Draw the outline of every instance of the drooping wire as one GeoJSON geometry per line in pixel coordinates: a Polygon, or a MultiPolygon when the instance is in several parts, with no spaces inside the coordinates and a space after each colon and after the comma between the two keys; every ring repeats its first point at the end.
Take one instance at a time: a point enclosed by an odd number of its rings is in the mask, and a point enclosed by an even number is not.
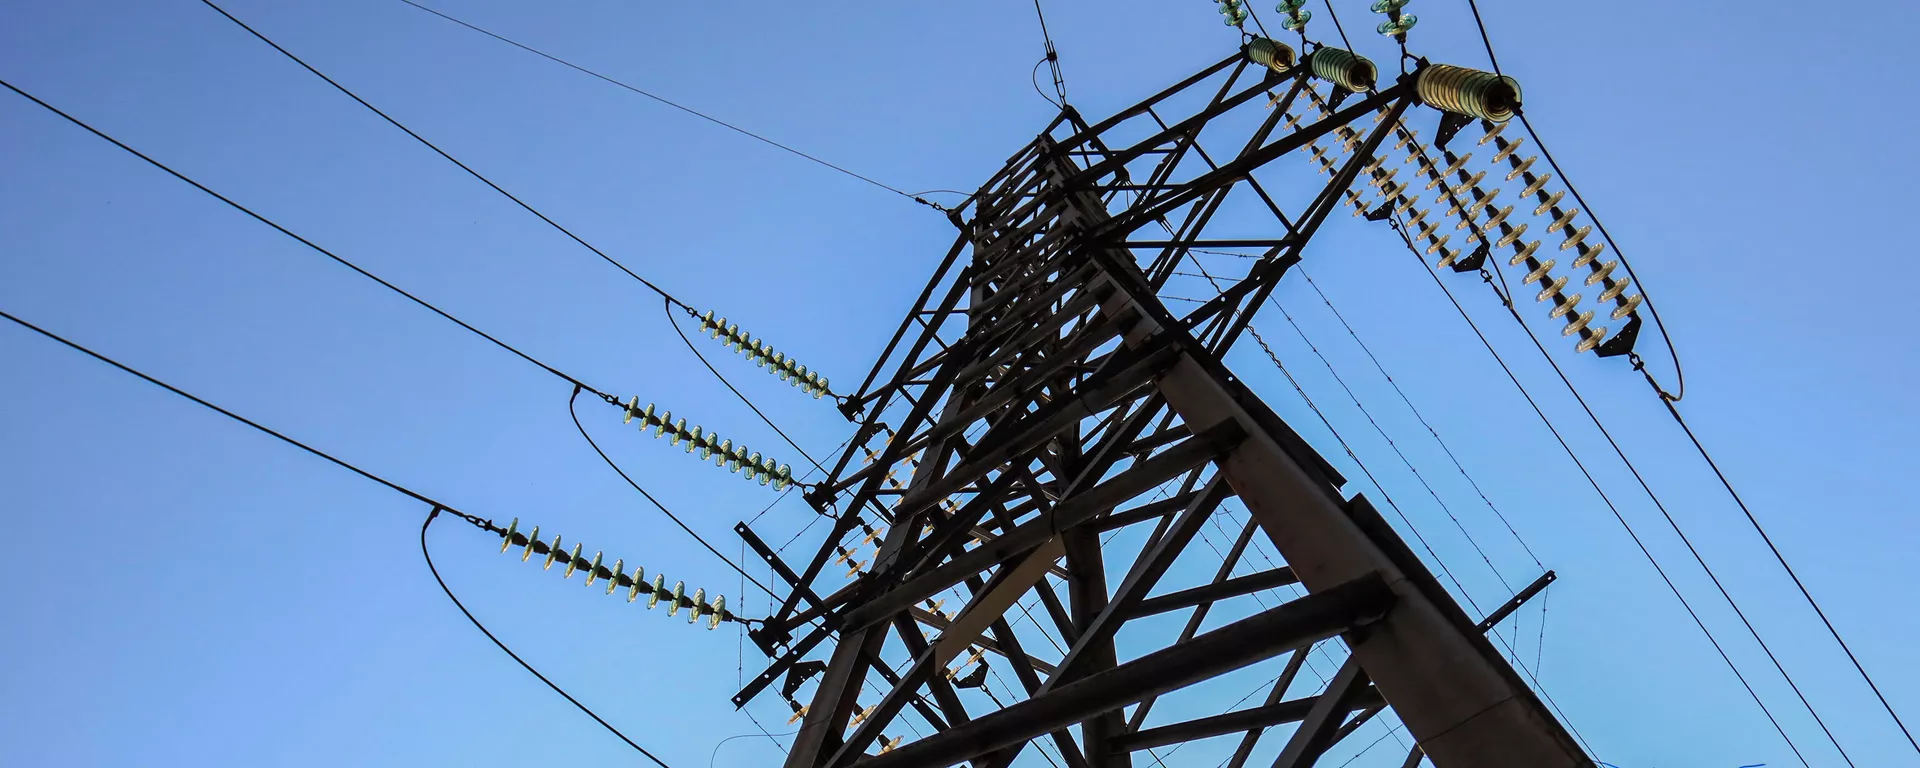
{"type": "Polygon", "coordinates": [[[543,362],[380,277],[191,178],[8,82],[0,79],[0,85],[157,168],[376,283],[559,378],[611,402],[612,397],[543,362]]]}
{"type": "Polygon", "coordinates": [[[209,0],[200,0],[206,5],[339,91],[521,207],[596,255],[672,303],[680,302],[663,289],[641,276],[577,235],[389,115],[261,33],[209,0]]]}
{"type": "Polygon", "coordinates": [[[1396,215],[1390,219],[1396,233],[1466,322],[1565,452],[1658,574],[1741,684],[1803,765],[1808,766],[1806,758],[1710,630],[1618,508],[1605,492],[1537,402],[1436,273],[1427,267],[1419,248],[1408,235],[1396,215]]]}
{"type": "Polygon", "coordinates": [[[772,590],[748,573],[736,562],[722,553],[634,480],[597,445],[580,420],[575,406],[580,390],[576,389],[568,402],[569,412],[580,434],[607,465],[662,513],[715,556],[730,566],[749,582],[768,594],[778,596],[772,590]]]}
{"type": "Polygon", "coordinates": [[[624,89],[680,111],[866,183],[942,212],[948,212],[949,208],[922,198],[919,194],[911,193],[850,170],[748,130],[641,89],[637,87],[558,57],[411,0],[399,1],[440,18],[624,89]]]}
{"type": "MultiPolygon", "coordinates": [[[[689,307],[668,292],[630,269],[521,199],[439,147],[288,50],[209,0],[202,0],[203,3],[277,51],[392,125],[562,233],[659,295],[668,306],[668,321],[686,342],[685,336],[671,315],[671,306],[689,307]]],[[[785,440],[817,467],[816,462],[750,401],[708,363],[707,368],[785,440]]]]}
{"type": "MultiPolygon", "coordinates": [[[[1040,0],[1034,0],[1034,6],[1045,45],[1045,55],[1042,61],[1049,65],[1054,87],[1058,98],[1058,106],[1064,108],[1067,102],[1064,80],[1058,54],[1050,35],[1041,5],[1040,0]]],[[[1037,72],[1038,65],[1034,68],[1037,72]]],[[[1044,99],[1046,94],[1042,93],[1044,99]]]]}
{"type": "Polygon", "coordinates": [[[427,530],[443,509],[436,505],[423,523],[420,533],[420,542],[422,555],[431,573],[448,598],[477,629],[519,665],[619,739],[662,768],[670,768],[665,762],[638,744],[528,663],[498,638],[463,605],[438,572],[432,560],[426,539],[427,530]]]}
{"type": "Polygon", "coordinates": [[[1038,95],[1044,100],[1054,107],[1063,109],[1065,105],[1061,102],[1050,96],[1040,89],[1037,79],[1038,71],[1041,65],[1047,63],[1047,59],[1043,58],[1036,62],[1030,73],[1030,81],[1038,95]]]}
{"type": "MultiPolygon", "coordinates": [[[[1654,303],[1647,294],[1645,282],[1638,279],[1623,252],[1604,226],[1592,207],[1586,203],[1570,179],[1558,165],[1552,154],[1531,125],[1523,110],[1516,108],[1515,112],[1542,155],[1578,204],[1584,209],[1626,272],[1639,285],[1643,301],[1660,333],[1674,365],[1676,378],[1676,392],[1670,394],[1658,385],[1649,374],[1646,378],[1663,400],[1677,401],[1684,396],[1684,373],[1674,345],[1664,323],[1660,318],[1654,303]]],[[[1468,0],[1468,4],[1489,59],[1490,64],[1496,75],[1502,75],[1491,41],[1475,0],[1468,0]]],[[[1920,743],[1914,743],[1915,750],[1920,751],[1920,743]]],[[[1911,743],[1915,740],[1909,732],[1908,738],[1911,743]]],[[[1888,712],[1893,714],[1889,705],[1888,712]]],[[[1900,728],[1905,731],[1903,723],[1900,728]]]]}
{"type": "Polygon", "coordinates": [[[421,533],[422,551],[432,572],[449,598],[491,640],[524,668],[635,749],[665,768],[666,765],[564,691],[515,654],[488,631],[455,597],[436,571],[426,548],[425,529],[442,510],[492,531],[495,527],[491,522],[463,512],[268,427],[36,325],[0,309],[0,317],[169,392],[374,482],[418,502],[429,505],[433,511],[423,524],[421,533]]]}
{"type": "MultiPolygon", "coordinates": [[[[717,760],[717,755],[723,745],[735,740],[760,736],[773,739],[777,736],[789,736],[796,735],[801,732],[798,730],[777,734],[768,733],[763,729],[757,733],[742,734],[726,737],[716,743],[710,755],[709,768],[713,768],[717,760]]],[[[779,743],[775,739],[774,744],[779,748],[779,743]]],[[[786,752],[785,748],[781,748],[782,753],[786,752]]]]}

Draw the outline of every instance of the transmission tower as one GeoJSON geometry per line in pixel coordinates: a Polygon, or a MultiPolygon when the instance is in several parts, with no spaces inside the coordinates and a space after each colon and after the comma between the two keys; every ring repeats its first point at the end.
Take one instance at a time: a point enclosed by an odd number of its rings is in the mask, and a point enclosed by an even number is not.
{"type": "MultiPolygon", "coordinates": [[[[1490,73],[1423,62],[1385,84],[1366,58],[1325,46],[1300,58],[1286,45],[1255,37],[1241,51],[1094,125],[1069,106],[950,216],[961,232],[859,389],[840,403],[859,430],[806,500],[834,523],[825,543],[806,560],[789,563],[745,524],[736,529],[791,591],[751,637],[774,661],[734,697],[737,706],[777,689],[800,722],[787,767],[1006,765],[1040,743],[1073,766],[1132,766],[1136,752],[1227,734],[1242,734],[1230,765],[1244,765],[1266,728],[1293,723],[1275,766],[1305,767],[1389,707],[1415,742],[1407,766],[1429,758],[1436,766],[1589,766],[1588,758],[1482,633],[1551,576],[1488,617],[1470,618],[1364,496],[1343,496],[1344,479],[1221,361],[1323,223],[1363,179],[1388,192],[1381,219],[1401,193],[1374,157],[1419,114],[1440,119],[1438,145],[1473,118],[1499,123],[1518,105],[1518,85],[1490,73]],[[1261,706],[1149,725],[1148,713],[1161,697],[1287,655],[1261,706]],[[1316,694],[1288,698],[1317,643],[1338,637],[1350,651],[1316,694]],[[1232,191],[1273,216],[1253,237],[1207,233],[1232,191]],[[1176,313],[1159,296],[1189,263],[1222,287],[1176,313]],[[1248,518],[1224,556],[1194,546],[1234,499],[1248,518]],[[1309,152],[1331,166],[1332,180],[1275,170],[1264,183],[1252,175],[1285,155],[1309,152]],[[1195,250],[1242,254],[1233,273],[1204,272],[1195,250]],[[1235,576],[1263,538],[1285,563],[1235,576]],[[1249,610],[1246,599],[1294,584],[1302,596],[1249,610]],[[1011,700],[991,694],[989,667],[1018,681],[1011,700]],[[1205,562],[1213,578],[1180,584],[1195,561],[1205,562]],[[1320,141],[1344,142],[1345,161],[1326,160],[1320,141]],[[1201,135],[1239,148],[1218,156],[1201,148],[1201,135]],[[1203,630],[1209,610],[1240,617],[1203,630]],[[1037,652],[1047,642],[1062,645],[1055,661],[1037,652]],[[1305,122],[1291,116],[1311,103],[1321,109],[1305,122]],[[932,731],[908,740],[911,717],[932,731]],[[1042,615],[1016,631],[1032,602],[1042,615]]],[[[1451,259],[1476,270],[1489,244],[1451,259]]]]}

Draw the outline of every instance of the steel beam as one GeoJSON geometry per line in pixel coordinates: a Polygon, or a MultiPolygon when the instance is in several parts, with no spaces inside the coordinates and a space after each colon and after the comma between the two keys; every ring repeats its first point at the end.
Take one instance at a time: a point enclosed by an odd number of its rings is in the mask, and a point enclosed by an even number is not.
{"type": "Polygon", "coordinates": [[[940,768],[960,763],[1111,710],[1264,660],[1292,648],[1351,630],[1386,614],[1395,599],[1383,578],[1369,574],[1205,633],[1183,644],[1155,652],[893,750],[859,763],[865,768],[940,768]]]}

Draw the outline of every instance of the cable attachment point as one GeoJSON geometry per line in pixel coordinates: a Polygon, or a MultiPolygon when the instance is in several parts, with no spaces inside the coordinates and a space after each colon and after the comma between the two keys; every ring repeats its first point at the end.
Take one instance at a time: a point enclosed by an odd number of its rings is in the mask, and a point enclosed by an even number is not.
{"type": "Polygon", "coordinates": [[[651,584],[646,583],[645,567],[637,566],[630,575],[624,571],[624,559],[617,559],[610,568],[603,564],[603,553],[596,551],[589,562],[583,555],[583,545],[577,543],[570,553],[561,551],[561,537],[555,536],[551,544],[539,541],[539,527],[525,534],[519,533],[517,517],[506,529],[498,531],[503,537],[502,554],[515,546],[523,547],[522,563],[535,554],[545,555],[544,569],[550,569],[556,561],[566,566],[562,577],[568,579],[577,571],[585,573],[585,585],[592,588],[597,580],[606,580],[604,594],[611,595],[621,588],[627,589],[627,603],[635,602],[643,593],[649,597],[647,608],[652,609],[663,599],[668,601],[668,616],[675,616],[682,607],[688,609],[688,623],[697,623],[704,615],[711,631],[724,621],[750,625],[751,621],[728,612],[724,595],[718,595],[709,603],[704,589],[696,589],[691,597],[685,595],[685,582],[676,582],[671,590],[665,588],[663,575],[656,574],[651,584]]]}
{"type": "MultiPolygon", "coordinates": [[[[829,388],[828,379],[767,346],[762,340],[743,331],[723,317],[715,320],[713,310],[694,316],[711,338],[720,339],[729,348],[746,355],[760,367],[766,368],[783,380],[810,393],[816,399],[833,394],[829,388]]],[[[689,316],[695,312],[688,308],[689,316]]]]}
{"type": "Polygon", "coordinates": [[[758,481],[763,486],[771,483],[775,490],[782,490],[795,482],[792,477],[790,465],[777,463],[756,451],[750,453],[744,445],[735,446],[730,439],[723,439],[697,425],[688,428],[685,418],[674,420],[670,411],[655,413],[655,405],[650,403],[644,409],[638,408],[638,400],[637,395],[621,406],[625,413],[624,423],[630,423],[637,418],[641,421],[640,430],[654,429],[655,438],[671,436],[670,445],[678,446],[684,440],[687,444],[685,451],[692,454],[697,449],[702,460],[713,458],[716,466],[725,466],[732,472],[745,471],[744,477],[758,481]]]}

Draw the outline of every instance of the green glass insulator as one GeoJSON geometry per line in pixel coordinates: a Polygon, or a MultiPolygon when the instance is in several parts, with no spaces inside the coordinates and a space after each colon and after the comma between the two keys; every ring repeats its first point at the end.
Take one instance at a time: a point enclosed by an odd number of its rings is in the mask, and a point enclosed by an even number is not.
{"type": "Polygon", "coordinates": [[[543,568],[543,570],[550,570],[560,552],[562,540],[561,535],[556,536],[549,548],[543,568]]]}
{"type": "Polygon", "coordinates": [[[768,359],[774,373],[783,381],[787,380],[789,374],[786,367],[787,361],[784,353],[774,352],[768,359]]]}
{"type": "Polygon", "coordinates": [[[645,588],[645,571],[643,566],[637,566],[635,571],[632,575],[632,584],[629,590],[627,601],[630,603],[635,601],[643,588],[645,588]]]}
{"type": "Polygon", "coordinates": [[[619,579],[623,575],[624,559],[617,559],[613,567],[607,580],[608,582],[605,594],[611,595],[618,586],[619,579]]]}
{"type": "Polygon", "coordinates": [[[639,413],[637,406],[637,396],[633,396],[625,406],[623,423],[630,423],[639,413]]]}
{"type": "Polygon", "coordinates": [[[522,557],[522,562],[527,562],[530,557],[534,552],[534,545],[537,541],[539,537],[539,527],[535,526],[526,538],[526,542],[522,557]]]}
{"type": "Polygon", "coordinates": [[[590,586],[593,584],[599,574],[601,567],[603,552],[597,551],[592,563],[586,570],[586,576],[585,585],[590,586]]]}
{"type": "Polygon", "coordinates": [[[683,605],[684,597],[684,581],[677,581],[675,584],[671,594],[671,600],[669,604],[668,616],[674,616],[683,605]]]}
{"type": "Polygon", "coordinates": [[[820,396],[831,392],[827,376],[822,376],[818,380],[818,391],[816,394],[816,399],[820,396]]]}
{"type": "Polygon", "coordinates": [[[670,422],[672,416],[670,411],[664,411],[654,423],[656,439],[666,434],[670,429],[670,422]]]}
{"type": "Polygon", "coordinates": [[[1238,26],[1244,23],[1247,17],[1247,12],[1242,8],[1234,8],[1227,13],[1224,18],[1224,23],[1229,26],[1238,26]]]}
{"type": "Polygon", "coordinates": [[[694,593],[689,609],[689,624],[697,623],[700,616],[705,606],[705,595],[704,588],[700,588],[694,593]]]}
{"type": "Polygon", "coordinates": [[[1312,11],[1305,9],[1301,9],[1289,15],[1282,23],[1282,28],[1292,31],[1297,31],[1304,28],[1312,16],[1312,11]]]}
{"type": "Polygon", "coordinates": [[[1409,4],[1410,0],[1375,0],[1370,7],[1370,11],[1377,13],[1388,13],[1392,11],[1397,10],[1409,4]]]}
{"type": "Polygon", "coordinates": [[[699,458],[703,460],[710,458],[713,451],[713,434],[700,435],[700,427],[695,427],[695,433],[694,444],[697,444],[699,451],[699,458]]]}
{"type": "Polygon", "coordinates": [[[511,522],[509,527],[503,537],[503,543],[501,549],[501,553],[505,553],[512,544],[514,535],[517,533],[517,526],[518,520],[516,516],[511,522]]]}
{"type": "Polygon", "coordinates": [[[1306,0],[1281,0],[1275,7],[1276,11],[1285,14],[1291,14],[1305,6],[1306,0]]]}
{"type": "Polygon", "coordinates": [[[671,446],[678,446],[681,441],[686,438],[686,420],[683,418],[676,421],[671,430],[672,436],[670,443],[671,446]]]}
{"type": "Polygon", "coordinates": [[[702,429],[700,426],[696,425],[689,431],[684,432],[687,444],[685,450],[688,454],[695,451],[699,445],[702,429]]]}
{"type": "Polygon", "coordinates": [[[732,458],[733,447],[730,438],[722,441],[717,449],[715,458],[716,462],[716,466],[722,466],[732,458]]]}
{"type": "Polygon", "coordinates": [[[709,629],[715,629],[726,616],[726,598],[722,595],[717,595],[712,605],[709,623],[709,629]]]}
{"type": "Polygon", "coordinates": [[[1404,14],[1397,20],[1389,20],[1380,24],[1376,29],[1381,34],[1387,36],[1398,36],[1403,35],[1416,26],[1418,20],[1417,16],[1410,14],[1404,14]]]}
{"type": "Polygon", "coordinates": [[[656,575],[651,585],[651,593],[647,607],[650,610],[656,606],[660,598],[666,594],[664,588],[664,574],[656,575]]]}
{"type": "Polygon", "coordinates": [[[570,554],[566,568],[563,574],[563,579],[569,579],[573,572],[577,569],[583,548],[582,544],[577,543],[570,554]]]}
{"type": "Polygon", "coordinates": [[[707,331],[711,338],[717,338],[719,334],[719,329],[714,321],[714,312],[711,309],[699,317],[699,321],[703,328],[707,331]]]}

